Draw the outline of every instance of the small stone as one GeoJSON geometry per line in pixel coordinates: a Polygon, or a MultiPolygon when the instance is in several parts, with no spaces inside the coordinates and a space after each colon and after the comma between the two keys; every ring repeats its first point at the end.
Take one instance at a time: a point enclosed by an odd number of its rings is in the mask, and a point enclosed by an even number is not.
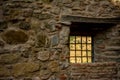
{"type": "Polygon", "coordinates": [[[39,14],[39,17],[37,17],[41,20],[49,19],[53,17],[52,16],[50,13],[45,13],[43,14],[39,14]]]}
{"type": "Polygon", "coordinates": [[[50,21],[46,23],[47,22],[44,23],[46,28],[50,31],[52,31],[52,32],[56,30],[55,26],[56,22],[53,20],[50,21]]]}
{"type": "Polygon", "coordinates": [[[36,46],[39,47],[45,47],[49,46],[49,39],[46,33],[43,32],[39,32],[37,35],[36,46]]]}
{"type": "Polygon", "coordinates": [[[39,19],[35,18],[31,18],[30,23],[32,31],[33,30],[38,31],[41,25],[41,23],[39,19]]]}
{"type": "Polygon", "coordinates": [[[59,38],[58,35],[54,35],[53,37],[52,35],[51,42],[51,46],[57,46],[59,42],[59,38]]]}
{"type": "Polygon", "coordinates": [[[30,24],[27,22],[22,22],[21,24],[20,22],[19,28],[25,30],[29,30],[30,28],[30,24]]]}
{"type": "Polygon", "coordinates": [[[48,64],[49,68],[51,71],[52,72],[58,72],[59,70],[59,63],[57,61],[53,61],[48,64]]]}
{"type": "Polygon", "coordinates": [[[47,80],[51,75],[51,71],[47,69],[45,70],[41,70],[40,73],[40,78],[43,80],[47,80]]]}
{"type": "Polygon", "coordinates": [[[48,60],[50,55],[48,51],[42,51],[38,52],[37,58],[42,61],[44,61],[48,60]]]}
{"type": "Polygon", "coordinates": [[[97,48],[104,49],[105,49],[105,45],[103,44],[99,44],[97,47],[97,48]]]}

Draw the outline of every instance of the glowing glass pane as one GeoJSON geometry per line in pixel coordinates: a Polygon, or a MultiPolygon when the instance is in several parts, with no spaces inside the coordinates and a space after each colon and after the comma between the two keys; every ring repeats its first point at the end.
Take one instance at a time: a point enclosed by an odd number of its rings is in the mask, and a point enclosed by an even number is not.
{"type": "Polygon", "coordinates": [[[79,57],[77,57],[77,63],[81,63],[81,58],[79,57]]]}
{"type": "Polygon", "coordinates": [[[75,43],[75,36],[70,36],[70,43],[75,43]]]}
{"type": "Polygon", "coordinates": [[[87,44],[87,50],[91,50],[91,44],[87,44]]]}
{"type": "Polygon", "coordinates": [[[70,50],[75,50],[75,44],[70,44],[70,50]]]}
{"type": "Polygon", "coordinates": [[[86,57],[82,57],[82,59],[83,63],[87,63],[87,58],[86,57]]]}
{"type": "Polygon", "coordinates": [[[70,56],[75,56],[75,51],[70,51],[70,56]]]}
{"type": "Polygon", "coordinates": [[[76,44],[76,50],[81,50],[81,44],[76,44]]]}
{"type": "Polygon", "coordinates": [[[87,56],[86,51],[82,51],[82,56],[87,56]]]}
{"type": "Polygon", "coordinates": [[[88,61],[89,63],[92,62],[91,57],[88,57],[88,61]]]}
{"type": "Polygon", "coordinates": [[[82,43],[86,43],[87,41],[86,42],[86,37],[82,37],[82,43]]]}
{"type": "Polygon", "coordinates": [[[76,36],[76,43],[81,43],[81,37],[80,36],[76,36]]]}
{"type": "Polygon", "coordinates": [[[81,51],[76,51],[76,56],[81,56],[81,51]]]}
{"type": "Polygon", "coordinates": [[[82,50],[86,50],[86,44],[82,44],[82,50]]]}
{"type": "Polygon", "coordinates": [[[87,37],[87,43],[92,43],[92,41],[91,37],[87,37]]]}
{"type": "Polygon", "coordinates": [[[88,56],[91,56],[92,52],[91,54],[91,51],[87,51],[88,56]]]}
{"type": "Polygon", "coordinates": [[[75,63],[75,58],[70,58],[70,62],[72,63],[75,63]]]}

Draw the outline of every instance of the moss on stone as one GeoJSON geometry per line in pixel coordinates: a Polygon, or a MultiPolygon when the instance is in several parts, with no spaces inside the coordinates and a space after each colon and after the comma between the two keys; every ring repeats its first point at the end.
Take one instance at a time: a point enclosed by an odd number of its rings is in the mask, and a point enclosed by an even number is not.
{"type": "Polygon", "coordinates": [[[25,43],[28,39],[28,35],[24,32],[20,30],[9,30],[5,32],[2,36],[3,40],[7,43],[10,44],[18,44],[25,43]]]}

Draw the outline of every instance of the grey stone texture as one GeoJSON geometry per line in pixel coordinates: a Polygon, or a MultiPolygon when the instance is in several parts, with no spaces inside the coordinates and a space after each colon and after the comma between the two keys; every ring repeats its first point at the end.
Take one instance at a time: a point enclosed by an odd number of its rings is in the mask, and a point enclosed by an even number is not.
{"type": "Polygon", "coordinates": [[[0,80],[120,80],[120,44],[120,24],[117,24],[107,29],[104,29],[97,34],[94,38],[94,63],[84,64],[70,64],[69,61],[69,46],[68,48],[69,38],[70,32],[71,22],[67,21],[62,22],[61,17],[67,15],[72,15],[84,17],[97,18],[111,18],[120,17],[120,9],[117,5],[112,4],[110,0],[1,0],[0,3],[0,80]]]}

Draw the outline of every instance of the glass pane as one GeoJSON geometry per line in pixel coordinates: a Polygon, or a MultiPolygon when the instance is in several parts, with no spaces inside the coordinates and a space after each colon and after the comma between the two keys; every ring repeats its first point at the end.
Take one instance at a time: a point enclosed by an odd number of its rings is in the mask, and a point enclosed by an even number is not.
{"type": "Polygon", "coordinates": [[[91,54],[93,53],[91,51],[87,51],[88,56],[93,56],[91,54]]]}
{"type": "Polygon", "coordinates": [[[89,63],[92,62],[91,57],[88,57],[88,61],[89,63]]]}
{"type": "Polygon", "coordinates": [[[76,36],[76,43],[81,43],[81,37],[80,36],[76,36]]]}
{"type": "Polygon", "coordinates": [[[87,37],[87,43],[92,43],[92,41],[91,37],[87,37]]]}
{"type": "Polygon", "coordinates": [[[86,50],[86,44],[82,44],[82,50],[86,50]]]}
{"type": "Polygon", "coordinates": [[[72,63],[75,63],[75,58],[70,58],[70,62],[72,63]]]}
{"type": "Polygon", "coordinates": [[[75,44],[70,44],[70,50],[75,50],[75,44]]]}
{"type": "Polygon", "coordinates": [[[82,43],[86,43],[86,37],[82,37],[82,43]]]}
{"type": "Polygon", "coordinates": [[[87,44],[87,50],[91,50],[91,44],[87,44]]]}
{"type": "Polygon", "coordinates": [[[76,50],[81,50],[81,44],[76,44],[76,50]]]}
{"type": "Polygon", "coordinates": [[[75,43],[75,36],[70,36],[70,43],[75,43]]]}
{"type": "Polygon", "coordinates": [[[75,51],[70,51],[70,57],[73,56],[75,56],[75,51]]]}
{"type": "Polygon", "coordinates": [[[82,56],[87,56],[86,51],[82,51],[82,56]]]}
{"type": "Polygon", "coordinates": [[[87,57],[82,57],[82,61],[83,63],[87,63],[87,57]]]}
{"type": "Polygon", "coordinates": [[[81,51],[76,51],[76,56],[81,56],[81,51]]]}
{"type": "Polygon", "coordinates": [[[81,63],[81,58],[79,57],[77,57],[77,63],[81,63]]]}

